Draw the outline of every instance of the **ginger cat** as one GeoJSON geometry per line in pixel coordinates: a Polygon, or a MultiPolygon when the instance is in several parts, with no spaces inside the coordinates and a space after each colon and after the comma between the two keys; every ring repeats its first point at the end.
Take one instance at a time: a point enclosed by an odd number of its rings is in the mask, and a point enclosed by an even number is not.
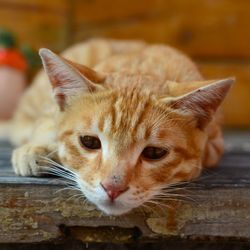
{"type": "MultiPolygon", "coordinates": [[[[217,109],[227,94],[234,80],[232,78],[212,81],[204,81],[195,64],[187,57],[173,48],[163,45],[151,45],[138,41],[123,41],[94,39],[77,45],[64,52],[61,57],[46,49],[41,49],[40,53],[45,71],[39,73],[31,86],[23,97],[13,120],[11,140],[18,146],[13,153],[12,162],[16,174],[24,176],[38,176],[43,173],[44,157],[51,157],[61,164],[62,168],[69,169],[68,178],[75,183],[77,189],[81,190],[86,198],[104,212],[113,215],[119,215],[160,196],[163,190],[176,183],[191,180],[199,176],[202,168],[216,165],[223,152],[223,141],[217,109]]],[[[51,172],[63,173],[55,169],[51,172]]]]}

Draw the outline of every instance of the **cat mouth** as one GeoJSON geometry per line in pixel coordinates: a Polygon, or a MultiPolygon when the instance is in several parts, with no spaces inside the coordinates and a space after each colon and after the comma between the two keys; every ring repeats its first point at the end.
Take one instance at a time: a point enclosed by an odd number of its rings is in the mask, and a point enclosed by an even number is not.
{"type": "Polygon", "coordinates": [[[94,196],[93,193],[91,193],[85,192],[84,194],[88,201],[96,206],[97,208],[98,209],[104,213],[104,214],[112,216],[117,216],[125,214],[131,211],[135,206],[126,203],[126,201],[124,201],[118,197],[118,199],[109,199],[105,194],[98,197],[99,196],[94,196]]]}
{"type": "Polygon", "coordinates": [[[108,215],[112,215],[116,216],[124,214],[129,212],[132,208],[125,206],[121,203],[122,202],[116,201],[107,200],[102,202],[101,202],[95,205],[106,214],[108,215]]]}

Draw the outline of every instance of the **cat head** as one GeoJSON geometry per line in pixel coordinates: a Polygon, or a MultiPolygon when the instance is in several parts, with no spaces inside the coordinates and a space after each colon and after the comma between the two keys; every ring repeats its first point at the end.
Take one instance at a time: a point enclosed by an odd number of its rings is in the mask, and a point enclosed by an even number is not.
{"type": "MultiPolygon", "coordinates": [[[[183,83],[167,82],[162,85],[164,92],[157,95],[143,84],[144,79],[148,82],[150,78],[140,75],[140,84],[136,85],[133,81],[139,76],[130,77],[131,84],[126,86],[121,83],[126,82],[128,75],[119,75],[120,86],[112,84],[111,76],[98,73],[84,66],[76,64],[58,56],[46,49],[41,49],[40,52],[45,70],[52,85],[55,98],[61,111],[58,127],[58,134],[59,156],[62,164],[77,174],[76,182],[88,200],[95,204],[98,208],[108,214],[115,215],[120,215],[153,199],[164,195],[162,190],[176,183],[189,180],[199,175],[202,167],[202,158],[207,137],[206,129],[214,114],[232,85],[233,79],[228,79],[211,82],[201,82],[183,83]]],[[[157,83],[151,82],[152,86],[157,83]]]]}

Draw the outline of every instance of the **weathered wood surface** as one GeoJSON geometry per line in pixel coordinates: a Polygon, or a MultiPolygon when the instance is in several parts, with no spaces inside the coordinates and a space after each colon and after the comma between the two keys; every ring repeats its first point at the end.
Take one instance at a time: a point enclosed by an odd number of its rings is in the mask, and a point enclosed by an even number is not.
{"type": "Polygon", "coordinates": [[[194,239],[220,237],[230,239],[250,242],[250,152],[250,133],[242,133],[241,135],[229,134],[227,138],[227,152],[218,169],[205,172],[200,181],[187,185],[184,194],[188,197],[182,201],[173,201],[166,203],[169,207],[151,207],[147,210],[138,209],[125,216],[117,217],[111,217],[103,215],[92,206],[72,195],[78,194],[68,190],[61,190],[65,187],[61,180],[54,178],[46,178],[16,177],[11,170],[9,160],[12,148],[6,143],[0,142],[0,149],[0,243],[16,243],[41,242],[62,239],[66,237],[71,237],[79,239],[85,242],[132,242],[136,240],[148,240],[153,241],[161,239],[170,239],[176,236],[186,239],[190,238],[194,239]]]}

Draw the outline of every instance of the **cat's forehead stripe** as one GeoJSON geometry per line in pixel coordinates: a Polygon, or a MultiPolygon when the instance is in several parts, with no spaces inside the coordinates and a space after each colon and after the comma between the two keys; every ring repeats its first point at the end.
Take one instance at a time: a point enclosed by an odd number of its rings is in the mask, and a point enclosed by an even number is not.
{"type": "Polygon", "coordinates": [[[117,100],[113,105],[113,115],[114,113],[113,118],[114,118],[113,122],[114,126],[113,128],[114,130],[118,127],[122,120],[122,116],[121,103],[122,99],[121,98],[117,100]]]}
{"type": "MultiPolygon", "coordinates": [[[[127,95],[118,97],[116,101],[116,102],[111,104],[112,107],[110,109],[112,119],[110,128],[111,128],[113,133],[117,134],[126,132],[130,132],[133,137],[137,135],[137,130],[139,130],[140,125],[144,123],[145,121],[144,119],[148,111],[149,103],[148,98],[142,98],[137,94],[139,93],[133,93],[129,92],[131,93],[127,93],[127,95]]],[[[142,133],[142,129],[140,129],[141,131],[142,133]]]]}
{"type": "MultiPolygon", "coordinates": [[[[99,131],[108,133],[112,133],[114,135],[118,135],[125,132],[130,132],[133,137],[141,136],[144,137],[146,133],[145,124],[142,124],[145,122],[144,119],[148,111],[148,108],[150,105],[147,98],[143,99],[139,99],[138,93],[132,93],[132,96],[129,96],[129,92],[125,97],[121,95],[115,98],[111,96],[109,101],[107,105],[104,109],[104,111],[101,111],[96,119],[95,124],[97,121],[99,131]]],[[[95,127],[92,123],[92,128],[95,127]]]]}
{"type": "Polygon", "coordinates": [[[147,139],[146,136],[146,126],[143,124],[141,124],[141,125],[137,127],[136,136],[136,137],[138,140],[143,139],[147,139]]]}

